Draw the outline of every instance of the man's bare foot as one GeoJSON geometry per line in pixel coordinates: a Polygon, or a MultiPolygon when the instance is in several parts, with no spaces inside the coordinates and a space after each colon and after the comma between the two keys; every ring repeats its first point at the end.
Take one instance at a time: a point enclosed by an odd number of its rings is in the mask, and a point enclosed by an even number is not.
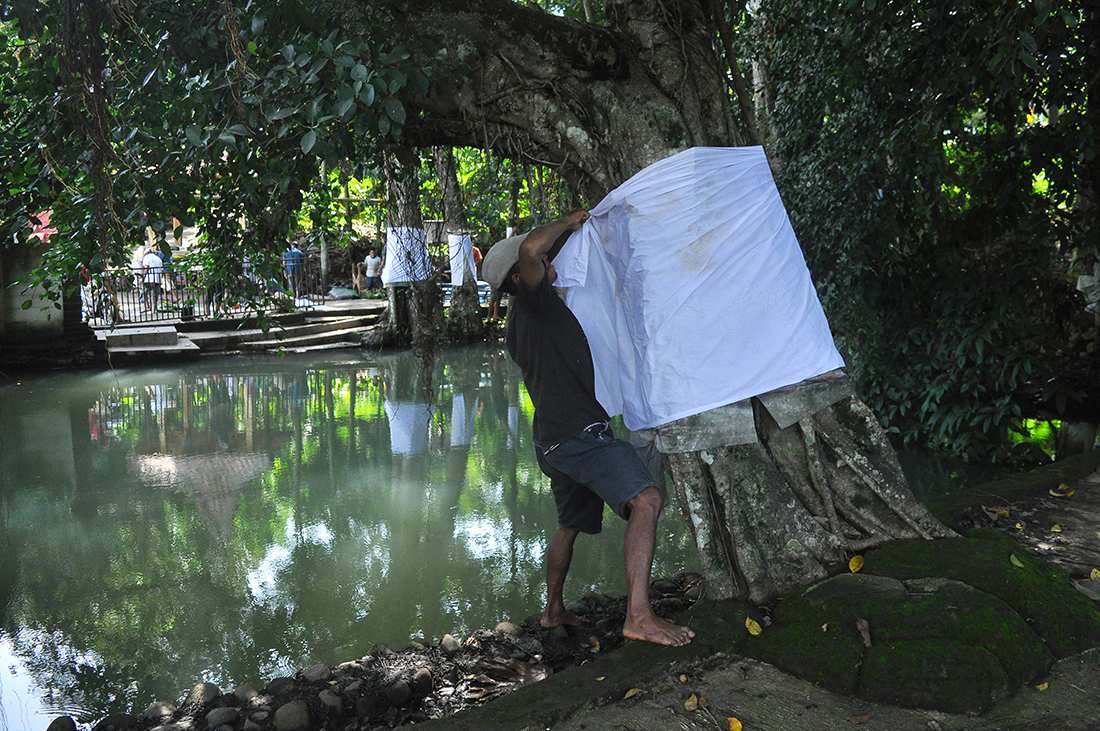
{"type": "Polygon", "coordinates": [[[545,611],[540,619],[540,624],[546,628],[552,628],[563,625],[570,626],[578,626],[585,623],[585,619],[570,612],[564,609],[552,613],[549,609],[545,611]]]}
{"type": "Polygon", "coordinates": [[[635,620],[627,619],[623,629],[623,635],[628,639],[646,641],[665,646],[682,646],[690,643],[695,634],[689,627],[676,625],[652,615],[635,620]]]}

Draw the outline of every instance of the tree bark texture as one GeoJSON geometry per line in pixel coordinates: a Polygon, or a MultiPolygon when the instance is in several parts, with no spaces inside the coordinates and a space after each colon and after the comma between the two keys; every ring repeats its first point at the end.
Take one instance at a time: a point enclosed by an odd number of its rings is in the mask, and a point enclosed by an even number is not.
{"type": "MultiPolygon", "coordinates": [[[[476,276],[470,276],[468,271],[461,286],[452,288],[451,301],[447,321],[447,335],[449,340],[456,342],[474,342],[484,340],[485,326],[480,307],[476,276]]],[[[437,180],[442,190],[445,234],[452,235],[470,234],[467,209],[458,177],[452,147],[434,147],[433,152],[437,180]]]]}
{"type": "Polygon", "coordinates": [[[725,408],[725,414],[710,413],[657,428],[657,446],[666,453],[682,509],[695,537],[712,598],[736,598],[757,603],[767,603],[795,587],[828,575],[853,555],[893,539],[950,537],[955,534],[932,517],[911,493],[894,452],[873,413],[852,391],[845,380],[829,383],[815,379],[725,408]],[[815,401],[813,392],[830,392],[815,401]]]}
{"type": "MultiPolygon", "coordinates": [[[[413,0],[394,19],[400,36],[432,39],[444,52],[433,63],[433,89],[416,100],[404,133],[413,145],[476,146],[522,162],[554,166],[584,198],[590,206],[643,167],[688,147],[738,144],[712,19],[696,0],[634,0],[606,3],[606,25],[600,26],[557,16],[505,0],[413,0]]],[[[364,13],[366,6],[352,6],[344,22],[355,28],[355,12],[364,13]]]]}
{"type": "MultiPolygon", "coordinates": [[[[410,343],[415,351],[429,362],[437,339],[438,311],[441,306],[441,296],[433,276],[425,280],[386,286],[389,303],[387,310],[386,338],[393,342],[410,343]]],[[[420,206],[418,171],[420,158],[411,148],[395,145],[385,155],[385,167],[387,186],[389,227],[393,229],[425,229],[420,206]]],[[[416,259],[422,254],[409,245],[397,247],[399,251],[406,252],[411,260],[402,264],[414,272],[418,266],[416,259]]]]}

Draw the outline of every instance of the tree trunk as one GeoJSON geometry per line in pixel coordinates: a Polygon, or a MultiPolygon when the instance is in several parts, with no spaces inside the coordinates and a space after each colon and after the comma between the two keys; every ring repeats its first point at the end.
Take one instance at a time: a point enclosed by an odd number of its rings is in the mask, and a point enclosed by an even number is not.
{"type": "Polygon", "coordinates": [[[841,567],[851,556],[893,539],[950,537],[956,534],[936,521],[912,495],[894,452],[874,415],[852,391],[846,378],[819,377],[768,394],[656,428],[657,447],[666,453],[682,509],[696,539],[712,598],[734,598],[759,603],[771,601],[794,587],[825,576],[841,567]]]}
{"type": "MultiPolygon", "coordinates": [[[[435,56],[433,78],[439,80],[428,95],[413,99],[405,136],[415,145],[475,145],[520,163],[553,166],[589,206],[644,167],[688,147],[739,145],[714,18],[698,0],[621,0],[605,3],[605,26],[556,16],[506,0],[411,0],[395,19],[398,34],[411,39],[429,37],[448,53],[435,56]]],[[[894,538],[952,536],[915,501],[877,420],[850,390],[826,379],[817,379],[657,428],[657,447],[667,453],[681,503],[695,536],[713,595],[764,602],[842,565],[849,555],[894,538]],[[802,405],[793,409],[784,407],[785,398],[802,405]]],[[[756,66],[756,119],[766,143],[772,104],[764,67],[756,66]]]]}
{"type": "MultiPolygon", "coordinates": [[[[483,340],[485,336],[485,326],[480,307],[477,285],[476,272],[467,269],[460,286],[452,286],[451,303],[447,319],[447,334],[449,339],[455,342],[474,342],[483,340]]],[[[469,236],[470,228],[463,194],[459,182],[452,148],[436,147],[433,151],[437,181],[442,189],[444,228],[449,240],[453,236],[469,236]]]]}
{"type": "MultiPolygon", "coordinates": [[[[422,262],[428,259],[424,243],[411,239],[405,241],[387,242],[387,258],[397,256],[399,261],[387,264],[403,271],[411,281],[386,286],[389,302],[386,325],[386,339],[391,342],[408,343],[429,362],[438,336],[438,327],[441,314],[440,293],[431,272],[422,271],[422,262]]],[[[389,229],[402,236],[413,230],[423,231],[424,227],[420,206],[418,173],[420,157],[408,147],[395,146],[387,152],[385,169],[387,182],[389,229]]]]}

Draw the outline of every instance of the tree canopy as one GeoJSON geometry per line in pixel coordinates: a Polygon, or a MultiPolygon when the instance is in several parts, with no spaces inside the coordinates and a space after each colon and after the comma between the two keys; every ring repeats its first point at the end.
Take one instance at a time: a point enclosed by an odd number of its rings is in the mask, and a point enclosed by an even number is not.
{"type": "MultiPolygon", "coordinates": [[[[21,0],[0,5],[0,153],[3,157],[5,246],[25,245],[30,217],[49,208],[58,229],[38,276],[56,290],[84,265],[94,272],[127,260],[127,249],[172,216],[200,227],[205,264],[234,273],[248,256],[267,265],[337,168],[355,178],[380,169],[381,154],[391,146],[481,148],[465,180],[500,186],[505,176],[531,183],[526,170],[553,170],[569,193],[554,196],[560,207],[589,204],[647,164],[688,146],[742,144],[762,137],[827,312],[870,406],[907,441],[947,448],[972,458],[1003,458],[1006,429],[1024,412],[1095,407],[1096,340],[1072,283],[1097,262],[1096,196],[1098,21],[1093,7],[1056,0],[965,3],[861,0],[731,3],[641,0],[523,3],[506,0],[318,0],[302,2],[130,0],[122,3],[21,0]]],[[[474,214],[490,208],[475,189],[468,197],[474,214]]]]}

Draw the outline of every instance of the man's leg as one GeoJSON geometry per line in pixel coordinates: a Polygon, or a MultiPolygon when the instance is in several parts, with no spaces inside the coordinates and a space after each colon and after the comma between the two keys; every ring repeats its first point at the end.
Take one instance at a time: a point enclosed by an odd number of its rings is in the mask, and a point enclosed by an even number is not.
{"type": "Polygon", "coordinates": [[[678,646],[689,644],[694,633],[690,628],[673,624],[654,615],[649,602],[649,591],[650,577],[655,548],[657,520],[664,503],[664,496],[656,487],[648,487],[629,501],[630,513],[624,543],[628,591],[627,612],[623,630],[624,636],[629,639],[642,640],[664,645],[678,646]]]}
{"type": "Polygon", "coordinates": [[[571,562],[573,547],[578,531],[559,527],[551,541],[548,549],[546,567],[547,595],[547,605],[540,622],[545,627],[555,627],[563,624],[574,626],[583,623],[583,619],[567,611],[563,601],[563,589],[566,576],[571,562]]]}

